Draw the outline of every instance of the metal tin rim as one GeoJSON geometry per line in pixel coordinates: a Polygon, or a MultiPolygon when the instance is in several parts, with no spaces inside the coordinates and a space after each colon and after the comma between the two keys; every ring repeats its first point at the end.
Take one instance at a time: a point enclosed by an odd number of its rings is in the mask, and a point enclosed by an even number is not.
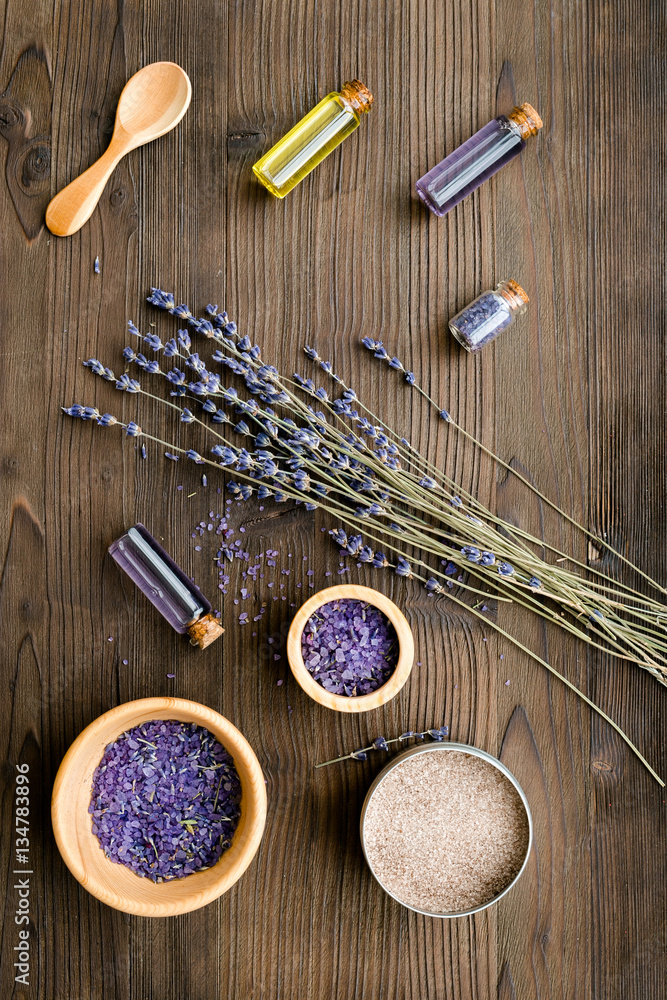
{"type": "Polygon", "coordinates": [[[401,905],[415,912],[428,916],[447,919],[473,915],[495,904],[510,891],[524,872],[530,855],[533,841],[533,826],[531,812],[524,792],[514,775],[499,759],[476,747],[459,743],[437,742],[431,744],[412,747],[400,753],[381,770],[371,785],[366,795],[361,812],[360,821],[360,838],[365,860],[371,872],[381,888],[401,905]],[[510,883],[496,896],[477,907],[462,912],[441,913],[420,909],[405,902],[388,889],[378,877],[368,857],[364,835],[365,818],[371,798],[377,788],[391,770],[398,766],[407,758],[415,755],[441,751],[456,751],[479,757],[495,766],[514,786],[520,797],[526,813],[528,824],[528,841],[525,856],[520,869],[510,883]]]}

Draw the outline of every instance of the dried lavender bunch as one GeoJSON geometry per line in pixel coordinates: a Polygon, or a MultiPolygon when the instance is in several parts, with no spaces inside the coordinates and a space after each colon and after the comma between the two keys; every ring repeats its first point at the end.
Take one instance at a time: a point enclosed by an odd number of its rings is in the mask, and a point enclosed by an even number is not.
{"type": "MultiPolygon", "coordinates": [[[[208,305],[205,316],[197,319],[185,305],[177,305],[172,295],[153,288],[149,301],[184,322],[185,327],[164,344],[156,333],[143,337],[132,323],[129,331],[170,363],[166,366],[129,346],[123,351],[125,361],[168,382],[169,400],[149,392],[126,371],[119,378],[95,358],[84,363],[94,372],[126,393],[147,396],[174,410],[183,424],[195,423],[215,440],[209,456],[161,440],[141,430],[140,425],[76,404],[64,412],[106,426],[121,426],[129,436],[141,435],[168,448],[167,456],[234,471],[236,479],[227,484],[236,497],[295,501],[310,510],[321,508],[350,530],[364,524],[364,536],[333,529],[340,546],[359,561],[393,569],[399,576],[420,579],[430,594],[446,594],[452,571],[467,571],[459,588],[485,598],[519,603],[589,643],[644,666],[664,682],[667,675],[667,607],[596,571],[590,581],[556,563],[548,563],[536,553],[545,542],[495,516],[365,408],[355,394],[311,346],[304,351],[336,385],[339,395],[332,399],[324,388],[297,373],[287,378],[262,360],[260,348],[239,334],[227,315],[208,305]],[[211,359],[245,383],[246,395],[225,384],[192,349],[191,331],[216,343],[211,359]]],[[[605,718],[638,754],[624,733],[580,691],[550,665],[486,617],[484,621],[559,678],[605,718]]],[[[482,618],[478,611],[450,593],[450,599],[482,618]]]]}
{"type": "Polygon", "coordinates": [[[444,726],[437,728],[430,729],[422,732],[406,731],[396,738],[388,740],[381,736],[377,737],[370,746],[353,751],[347,754],[325,762],[315,765],[315,769],[334,763],[349,759],[360,761],[366,760],[368,753],[374,750],[388,751],[390,744],[399,743],[412,739],[425,741],[427,737],[434,741],[441,742],[449,735],[449,726],[444,726]]]}
{"type": "MultiPolygon", "coordinates": [[[[400,359],[388,353],[382,341],[366,337],[360,342],[378,361],[386,363],[389,368],[402,373],[405,383],[423,397],[437,412],[438,416],[462,436],[471,442],[496,463],[520,481],[542,501],[583,534],[598,547],[606,550],[630,568],[661,593],[667,594],[667,589],[659,584],[602,538],[592,533],[546,496],[514,468],[493,452],[456,422],[448,411],[435,401],[430,395],[417,381],[413,372],[406,369],[400,359]]],[[[570,555],[562,552],[552,546],[545,545],[550,551],[567,561],[612,582],[612,579],[570,555]]]]}

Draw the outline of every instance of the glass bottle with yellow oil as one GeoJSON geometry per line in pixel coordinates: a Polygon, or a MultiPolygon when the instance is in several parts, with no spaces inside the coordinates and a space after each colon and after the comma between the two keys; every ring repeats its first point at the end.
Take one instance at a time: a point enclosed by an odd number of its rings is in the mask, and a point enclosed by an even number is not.
{"type": "Polygon", "coordinates": [[[345,82],[340,92],[332,92],[321,101],[253,166],[253,171],[260,182],[276,197],[282,198],[352,132],[359,126],[362,114],[369,111],[373,100],[371,93],[359,80],[345,82]]]}

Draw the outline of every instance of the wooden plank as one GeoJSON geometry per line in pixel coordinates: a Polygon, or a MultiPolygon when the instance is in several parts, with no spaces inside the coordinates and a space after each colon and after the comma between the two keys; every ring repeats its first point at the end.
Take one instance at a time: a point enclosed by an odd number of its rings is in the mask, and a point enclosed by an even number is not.
{"type": "MultiPolygon", "coordinates": [[[[656,158],[667,129],[660,58],[665,25],[659,5],[580,3],[434,3],[430,0],[203,4],[151,0],[92,5],[78,0],[36,1],[28,19],[18,0],[4,0],[0,72],[0,131],[5,183],[0,183],[0,526],[0,650],[3,818],[11,814],[15,762],[29,762],[33,793],[31,808],[33,983],[22,995],[48,1000],[62,997],[452,1000],[573,998],[659,1000],[665,978],[665,797],[589,710],[470,615],[386,573],[352,567],[349,578],[382,589],[403,608],[415,632],[418,662],[407,686],[391,704],[360,718],[343,718],[310,702],[289,676],[283,647],[293,609],[311,590],[343,580],[323,515],[251,503],[227,505],[212,474],[205,488],[197,467],[163,460],[163,447],[149,445],[146,461],[132,441],[61,418],[61,403],[93,402],[168,440],[198,441],[158,404],[116,393],[79,364],[95,355],[120,373],[128,319],[170,337],[178,324],[143,303],[150,286],[159,283],[196,310],[217,301],[281,368],[308,369],[300,347],[310,341],[379,414],[501,514],[586,558],[581,539],[429,412],[428,404],[358,347],[363,335],[383,339],[441,405],[578,519],[583,519],[660,579],[665,579],[664,422],[665,173],[656,158]],[[75,883],[59,859],[50,831],[48,796],[57,765],[76,734],[101,712],[131,698],[172,692],[217,708],[240,728],[257,751],[268,781],[269,817],[261,852],[240,882],[217,903],[179,919],[147,921],[106,909],[75,883]],[[536,846],[525,876],[500,906],[470,920],[438,921],[407,912],[381,893],[365,866],[358,839],[358,810],[382,758],[313,771],[313,763],[406,729],[448,723],[453,737],[501,755],[525,787],[534,814],[536,846]],[[154,59],[174,59],[192,76],[193,102],[179,129],[121,163],[91,221],[70,240],[57,240],[41,227],[47,198],[98,157],[109,141],[119,91],[133,71],[154,59]],[[221,610],[227,634],[206,652],[193,651],[169,629],[105,553],[110,541],[137,519],[148,525],[221,610]],[[536,103],[546,127],[520,158],[441,221],[430,217],[414,197],[414,181],[443,154],[517,99],[536,103]],[[252,180],[251,163],[321,97],[356,75],[370,87],[376,102],[356,133],[284,201],[275,201],[252,180]],[[471,297],[504,277],[516,277],[532,297],[526,317],[479,357],[465,357],[447,333],[447,319],[471,297]],[[231,570],[227,597],[218,588],[216,518],[222,512],[251,556],[278,548],[279,564],[249,589],[247,609],[266,610],[249,628],[238,624],[242,560],[231,570]]],[[[502,610],[498,620],[602,703],[665,774],[664,691],[650,676],[587,652],[519,611],[502,610]]],[[[8,838],[2,837],[2,995],[11,995],[14,895],[8,838]]]]}

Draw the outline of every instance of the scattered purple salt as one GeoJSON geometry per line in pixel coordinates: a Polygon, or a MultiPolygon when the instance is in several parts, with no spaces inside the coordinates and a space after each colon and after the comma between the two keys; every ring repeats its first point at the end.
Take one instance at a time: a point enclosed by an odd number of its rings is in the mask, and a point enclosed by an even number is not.
{"type": "Polygon", "coordinates": [[[510,685],[510,681],[509,679],[505,681],[505,686],[509,686],[510,685]]]}
{"type": "Polygon", "coordinates": [[[128,665],[129,662],[128,659],[123,659],[122,663],[124,664],[122,665],[128,665]]]}
{"type": "Polygon", "coordinates": [[[108,859],[156,882],[168,881],[211,867],[229,847],[240,816],[241,786],[232,758],[211,732],[194,724],[170,720],[154,720],[128,730],[107,746],[93,777],[92,796],[89,811],[92,815],[92,828],[108,859]]]}
{"type": "Polygon", "coordinates": [[[352,599],[342,599],[322,605],[307,621],[302,635],[301,646],[304,663],[315,680],[329,693],[353,697],[368,694],[383,685],[394,671],[398,658],[398,637],[389,619],[377,608],[370,604],[352,599]]]}
{"type": "Polygon", "coordinates": [[[166,676],[167,678],[172,679],[176,677],[175,673],[167,673],[166,676]]]}
{"type": "Polygon", "coordinates": [[[282,686],[284,682],[283,679],[278,679],[277,682],[276,681],[278,687],[282,686]]]}

